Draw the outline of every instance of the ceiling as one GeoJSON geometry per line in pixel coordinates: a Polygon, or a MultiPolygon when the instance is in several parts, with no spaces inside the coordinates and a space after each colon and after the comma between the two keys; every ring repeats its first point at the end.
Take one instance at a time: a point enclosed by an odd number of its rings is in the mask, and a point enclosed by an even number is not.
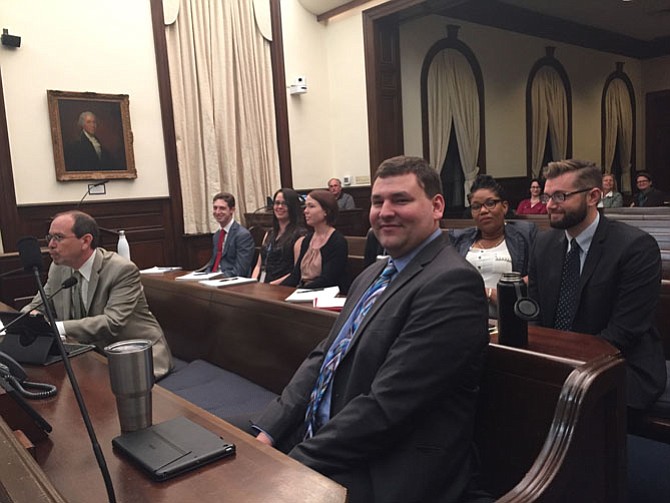
{"type": "MultiPolygon", "coordinates": [[[[670,54],[670,0],[446,0],[427,0],[421,4],[407,9],[400,14],[399,19],[413,18],[430,14],[436,14],[565,42],[638,58],[647,58],[661,55],[670,54]]],[[[298,0],[306,9],[317,15],[351,2],[349,0],[298,0]]],[[[365,6],[365,1],[353,3],[365,6]]]]}
{"type": "Polygon", "coordinates": [[[646,41],[670,36],[670,0],[633,0],[629,1],[617,0],[501,0],[502,3],[511,5],[554,17],[602,29],[646,41]]]}

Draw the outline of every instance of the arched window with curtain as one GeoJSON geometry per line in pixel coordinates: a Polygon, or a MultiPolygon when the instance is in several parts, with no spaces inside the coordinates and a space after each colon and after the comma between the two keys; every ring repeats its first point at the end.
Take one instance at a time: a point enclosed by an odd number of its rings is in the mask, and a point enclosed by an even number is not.
{"type": "Polygon", "coordinates": [[[572,116],[570,83],[564,68],[554,56],[555,47],[546,47],[546,56],[537,61],[531,70],[528,80],[526,96],[527,158],[527,173],[529,177],[540,177],[542,168],[550,161],[568,158],[572,156],[572,116]]]}
{"type": "Polygon", "coordinates": [[[635,112],[635,97],[632,82],[624,71],[622,62],[617,62],[615,71],[608,76],[603,89],[601,113],[602,147],[602,165],[605,173],[613,174],[621,191],[630,194],[632,186],[631,180],[632,168],[635,157],[635,133],[636,129],[635,112]]]}
{"type": "Polygon", "coordinates": [[[485,172],[484,159],[484,94],[482,73],[474,53],[464,43],[457,39],[458,26],[448,25],[448,37],[439,41],[430,48],[424,59],[421,78],[421,86],[423,141],[424,156],[440,174],[442,181],[448,208],[455,210],[469,206],[466,195],[480,170],[485,172]]]}

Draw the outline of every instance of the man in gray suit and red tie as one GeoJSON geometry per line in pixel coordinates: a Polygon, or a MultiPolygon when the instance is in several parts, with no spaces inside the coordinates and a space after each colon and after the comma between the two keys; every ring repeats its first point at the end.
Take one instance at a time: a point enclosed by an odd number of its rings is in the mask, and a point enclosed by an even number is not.
{"type": "Polygon", "coordinates": [[[572,159],[549,163],[546,173],[547,180],[542,198],[547,207],[550,224],[555,230],[538,233],[531,254],[529,273],[529,295],[540,303],[540,326],[591,334],[602,338],[620,350],[627,363],[627,403],[633,409],[644,409],[654,402],[666,387],[666,367],[659,333],[654,325],[655,311],[659,297],[661,281],[661,259],[658,245],[652,236],[638,229],[599,214],[597,207],[601,197],[602,177],[600,168],[589,162],[572,159]]]}
{"type": "Polygon", "coordinates": [[[233,195],[226,192],[216,194],[213,198],[213,215],[221,228],[213,235],[213,251],[210,260],[206,266],[206,272],[219,271],[225,276],[229,277],[238,276],[249,277],[251,273],[251,268],[254,255],[254,241],[249,231],[234,220],[235,200],[233,195]]]}
{"type": "Polygon", "coordinates": [[[372,264],[355,280],[344,307],[327,338],[312,351],[282,393],[255,422],[259,440],[288,453],[293,458],[348,487],[350,503],[460,501],[471,488],[473,426],[480,376],[488,342],[487,305],[481,277],[445,239],[438,225],[445,205],[438,173],[421,158],[397,157],[384,161],[376,173],[372,189],[370,221],[376,237],[392,259],[372,264]]]}

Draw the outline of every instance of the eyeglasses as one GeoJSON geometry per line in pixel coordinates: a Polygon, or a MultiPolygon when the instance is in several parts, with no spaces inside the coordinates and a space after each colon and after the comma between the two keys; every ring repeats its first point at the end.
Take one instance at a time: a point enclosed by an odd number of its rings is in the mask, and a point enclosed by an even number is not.
{"type": "Polygon", "coordinates": [[[482,204],[476,202],[471,204],[471,212],[477,212],[481,211],[482,207],[485,207],[489,211],[495,208],[497,204],[501,202],[501,199],[488,199],[482,204]]]}
{"type": "Polygon", "coordinates": [[[550,195],[545,193],[540,196],[540,200],[543,204],[547,204],[551,199],[555,203],[561,203],[565,201],[567,197],[572,195],[586,192],[591,190],[595,187],[587,188],[575,191],[569,192],[555,192],[550,195]]]}
{"type": "Polygon", "coordinates": [[[274,201],[273,204],[276,207],[280,207],[284,206],[284,207],[288,206],[287,202],[283,201],[274,201]]]}
{"type": "Polygon", "coordinates": [[[58,243],[59,243],[68,238],[76,237],[75,235],[67,236],[60,234],[48,234],[45,236],[46,242],[47,244],[51,242],[52,239],[58,243]]]}

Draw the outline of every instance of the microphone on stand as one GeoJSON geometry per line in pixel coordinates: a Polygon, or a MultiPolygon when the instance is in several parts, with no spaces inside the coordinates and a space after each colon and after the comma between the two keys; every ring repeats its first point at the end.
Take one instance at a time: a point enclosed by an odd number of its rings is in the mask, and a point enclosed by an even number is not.
{"type": "Polygon", "coordinates": [[[54,337],[61,356],[85,425],[91,442],[93,451],[104,481],[108,497],[110,503],[116,503],[114,490],[110,474],[102,451],[98,442],[87,410],[67,353],[57,329],[55,317],[40,278],[40,271],[43,266],[41,252],[37,239],[33,237],[24,237],[18,241],[18,250],[22,265],[26,271],[34,273],[40,296],[42,300],[47,318],[51,326],[54,337]]]}
{"type": "MultiPolygon", "coordinates": [[[[69,289],[77,283],[77,277],[71,276],[64,281],[61,285],[54,293],[47,297],[47,300],[50,301],[54,296],[60,292],[65,289],[69,289]]],[[[31,311],[26,311],[19,316],[14,319],[9,323],[0,329],[0,334],[6,332],[12,326],[27,316],[31,314],[31,311]]],[[[44,303],[42,300],[35,308],[41,307],[44,303]]],[[[24,270],[23,268],[20,270],[24,270]]]]}
{"type": "Polygon", "coordinates": [[[84,200],[90,192],[89,192],[91,188],[100,186],[105,184],[109,182],[109,179],[105,179],[100,181],[93,184],[88,184],[87,190],[83,196],[80,200],[77,206],[78,210],[82,204],[84,200]]]}

